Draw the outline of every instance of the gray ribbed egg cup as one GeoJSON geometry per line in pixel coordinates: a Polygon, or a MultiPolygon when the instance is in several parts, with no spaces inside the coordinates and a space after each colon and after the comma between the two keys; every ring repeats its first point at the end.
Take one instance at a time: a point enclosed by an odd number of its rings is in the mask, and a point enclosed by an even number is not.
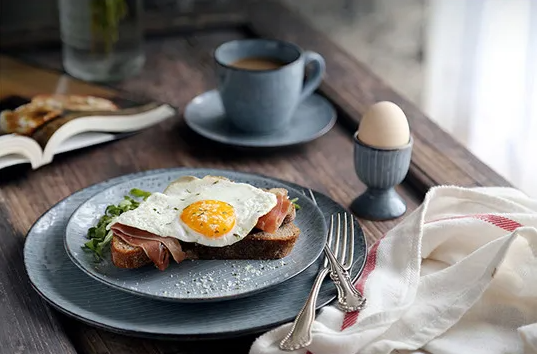
{"type": "Polygon", "coordinates": [[[409,169],[410,164],[413,141],[412,137],[407,145],[400,148],[388,150],[379,149],[365,145],[357,139],[357,134],[354,135],[354,161],[356,174],[361,181],[368,187],[366,191],[354,200],[351,205],[351,210],[360,218],[379,221],[397,218],[405,213],[407,207],[405,202],[395,191],[394,187],[403,181],[409,169]]]}

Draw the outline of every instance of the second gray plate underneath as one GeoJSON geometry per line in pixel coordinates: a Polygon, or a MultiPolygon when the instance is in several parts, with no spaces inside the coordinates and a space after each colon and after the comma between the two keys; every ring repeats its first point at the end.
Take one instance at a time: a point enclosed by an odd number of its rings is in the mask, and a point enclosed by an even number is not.
{"type": "MultiPolygon", "coordinates": [[[[89,324],[115,332],[143,337],[187,339],[204,338],[224,338],[260,332],[286,322],[292,321],[305,302],[321,263],[321,258],[302,273],[269,291],[240,299],[217,303],[185,304],[153,300],[119,291],[103,284],[88,276],[71,262],[63,246],[63,235],[68,219],[76,208],[93,195],[115,184],[161,171],[156,170],[118,177],[92,186],[77,192],[55,205],[38,219],[27,235],[24,250],[25,267],[32,285],[41,296],[59,311],[89,324]]],[[[361,271],[366,256],[366,243],[362,231],[358,227],[355,242],[355,265],[352,271],[353,277],[361,271]]],[[[334,299],[337,293],[331,279],[326,279],[321,288],[316,307],[321,307],[334,299]]],[[[318,204],[326,217],[335,212],[345,211],[342,207],[323,194],[315,193],[318,204]]],[[[301,186],[285,183],[298,190],[301,186]]],[[[178,172],[183,169],[173,169],[178,172]]]]}

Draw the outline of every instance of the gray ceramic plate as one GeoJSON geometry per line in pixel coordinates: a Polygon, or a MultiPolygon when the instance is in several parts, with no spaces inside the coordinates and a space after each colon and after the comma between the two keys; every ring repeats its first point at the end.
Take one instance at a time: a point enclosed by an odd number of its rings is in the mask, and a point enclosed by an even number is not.
{"type": "MultiPolygon", "coordinates": [[[[27,273],[33,287],[44,299],[61,312],[92,325],[119,333],[156,338],[196,339],[223,338],[261,332],[283,323],[292,321],[304,304],[322,261],[319,259],[302,273],[268,292],[264,292],[240,299],[214,303],[184,304],[153,300],[116,290],[89,277],[71,262],[63,247],[63,234],[70,216],[76,208],[93,195],[115,184],[124,182],[135,178],[162,173],[163,169],[119,177],[92,186],[77,192],[57,204],[39,218],[29,231],[24,245],[24,260],[27,273]]],[[[366,253],[366,243],[362,231],[358,227],[355,242],[355,264],[352,270],[353,278],[362,271],[366,253]]],[[[315,192],[316,199],[326,219],[332,213],[345,211],[342,207],[324,195],[315,192]]],[[[321,307],[333,300],[337,293],[330,280],[326,279],[321,288],[316,307],[321,307]]],[[[167,171],[182,173],[182,168],[167,171]]],[[[291,187],[301,189],[297,185],[286,183],[291,187]]]]}
{"type": "Polygon", "coordinates": [[[196,169],[179,172],[162,172],[120,183],[97,194],[82,204],[73,214],[68,222],[65,234],[65,247],[72,261],[90,276],[117,289],[157,299],[184,302],[219,301],[246,296],[278,284],[295,276],[312,264],[319,257],[326,241],[327,231],[323,215],[315,205],[300,192],[274,180],[254,175],[228,171],[196,169]],[[122,269],[114,266],[108,251],[104,260],[97,262],[92,254],[84,251],[82,247],[88,240],[86,236],[88,229],[96,224],[108,205],[120,203],[133,187],[153,192],[162,192],[170,182],[183,175],[193,175],[200,177],[207,175],[215,175],[227,177],[236,182],[248,183],[259,188],[288,188],[290,198],[300,197],[300,208],[294,222],[302,231],[291,253],[282,259],[274,260],[234,260],[230,261],[212,260],[185,261],[178,264],[172,261],[164,272],[150,266],[134,269],[122,269]]]}
{"type": "Polygon", "coordinates": [[[314,94],[305,99],[298,107],[288,128],[268,134],[260,135],[254,135],[242,132],[230,124],[226,118],[220,96],[216,90],[212,90],[195,97],[186,107],[184,113],[185,121],[190,128],[199,134],[209,139],[231,145],[245,147],[281,147],[305,143],[320,137],[328,132],[336,122],[336,112],[332,105],[320,95],[314,94]]]}

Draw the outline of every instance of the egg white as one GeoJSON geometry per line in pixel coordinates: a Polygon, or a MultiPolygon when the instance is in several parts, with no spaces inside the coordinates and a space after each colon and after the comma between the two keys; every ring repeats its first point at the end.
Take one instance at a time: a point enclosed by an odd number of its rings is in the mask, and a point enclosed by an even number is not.
{"type": "Polygon", "coordinates": [[[162,193],[154,193],[136,209],[124,213],[117,218],[116,222],[150,232],[163,237],[173,237],[185,242],[193,242],[207,246],[218,247],[230,245],[241,240],[248,235],[255,226],[259,218],[269,212],[278,203],[275,195],[244,183],[237,183],[217,177],[207,176],[202,179],[188,176],[175,181],[162,193]],[[216,238],[208,237],[195,231],[182,221],[180,217],[184,209],[191,204],[201,200],[217,200],[230,204],[234,208],[236,219],[235,225],[232,229],[216,238]]]}

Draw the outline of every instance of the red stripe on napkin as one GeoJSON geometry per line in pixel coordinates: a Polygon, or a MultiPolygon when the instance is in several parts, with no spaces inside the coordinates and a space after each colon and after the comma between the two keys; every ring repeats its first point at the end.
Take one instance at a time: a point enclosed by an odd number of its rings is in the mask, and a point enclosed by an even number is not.
{"type": "MultiPolygon", "coordinates": [[[[448,220],[466,218],[475,218],[484,221],[501,228],[507,231],[512,232],[523,225],[511,219],[502,216],[491,214],[476,214],[474,215],[466,215],[447,218],[428,222],[429,223],[444,220],[448,220]]],[[[363,273],[355,285],[356,289],[363,294],[365,283],[370,273],[375,269],[376,265],[377,251],[382,238],[375,242],[370,251],[367,258],[363,273]]],[[[361,311],[354,311],[356,312],[346,313],[341,327],[341,331],[355,324],[361,311]]],[[[312,354],[309,351],[308,354],[312,354]]]]}
{"type": "MultiPolygon", "coordinates": [[[[356,289],[361,293],[363,293],[366,281],[370,273],[374,270],[376,266],[377,252],[380,242],[383,239],[381,238],[374,243],[369,252],[367,258],[364,268],[363,272],[357,283],[355,285],[356,289]]],[[[341,329],[342,330],[356,323],[360,311],[353,311],[355,312],[346,313],[343,322],[341,329]]]]}
{"type": "Polygon", "coordinates": [[[490,214],[479,214],[471,216],[472,217],[485,221],[503,229],[504,230],[511,232],[515,231],[518,227],[523,227],[523,225],[511,219],[502,216],[490,214]]]}
{"type": "MultiPolygon", "coordinates": [[[[374,269],[376,265],[377,252],[380,242],[384,237],[384,235],[374,243],[369,252],[365,263],[363,272],[358,281],[355,285],[356,289],[362,293],[364,289],[365,283],[369,275],[374,269]]],[[[360,310],[354,312],[346,313],[343,322],[341,329],[342,330],[356,323],[360,310]]],[[[314,354],[308,350],[306,354],[314,354]]]]}
{"type": "Polygon", "coordinates": [[[427,224],[440,221],[461,219],[468,218],[472,218],[481,220],[489,223],[493,225],[501,228],[506,231],[512,232],[518,228],[523,226],[523,225],[513,220],[499,215],[489,214],[476,214],[472,215],[464,215],[445,218],[433,220],[425,223],[427,224]]]}

